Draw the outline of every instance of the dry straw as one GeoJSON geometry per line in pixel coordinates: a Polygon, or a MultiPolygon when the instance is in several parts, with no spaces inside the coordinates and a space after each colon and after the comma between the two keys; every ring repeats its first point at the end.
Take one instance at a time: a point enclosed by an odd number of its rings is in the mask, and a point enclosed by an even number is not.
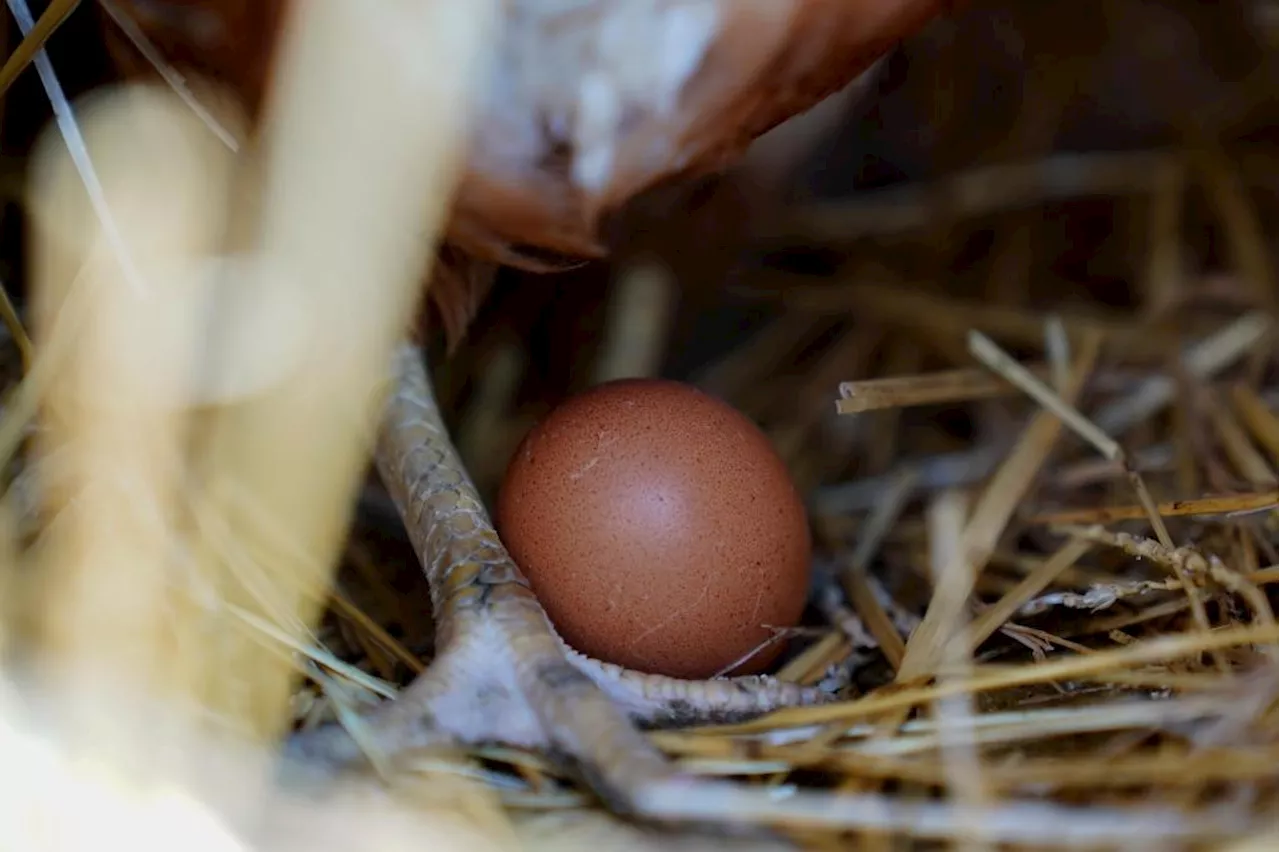
{"type": "MultiPolygon", "coordinates": [[[[814,609],[779,677],[839,691],[837,700],[735,724],[652,732],[649,738],[697,783],[653,787],[638,806],[661,819],[774,829],[771,840],[722,844],[730,848],[1274,849],[1277,812],[1277,539],[1274,254],[1250,193],[1274,192],[1274,149],[1228,151],[1188,127],[1176,145],[1149,151],[1033,156],[848,200],[792,205],[766,236],[840,249],[848,259],[830,278],[743,271],[727,289],[772,311],[777,319],[701,368],[693,380],[761,420],[809,492],[822,569],[814,609]],[[1040,310],[1031,293],[1037,204],[1108,196],[1140,233],[1127,258],[1141,305],[1124,310],[1088,302],[1040,310]],[[1235,299],[1180,328],[1164,320],[1200,281],[1184,241],[1193,211],[1216,222],[1235,299]],[[973,230],[999,234],[1001,262],[979,288],[932,284],[918,256],[936,254],[943,270],[973,230]],[[962,439],[941,424],[956,410],[978,425],[962,439]]],[[[14,458],[35,433],[29,464],[0,502],[3,679],[0,704],[0,848],[83,848],[109,841],[154,848],[707,848],[707,839],[617,821],[552,756],[501,745],[408,752],[322,787],[301,767],[282,774],[270,746],[285,729],[339,720],[361,740],[359,709],[389,699],[430,661],[423,607],[389,578],[398,562],[370,536],[347,539],[390,352],[411,314],[461,154],[469,103],[502,3],[384,0],[374,17],[359,3],[307,0],[287,38],[277,100],[261,150],[245,147],[241,120],[162,67],[171,88],[115,88],[79,104],[75,129],[57,83],[41,70],[65,136],[45,139],[32,170],[34,338],[13,334],[26,376],[5,400],[0,453],[14,458]]],[[[531,357],[507,335],[483,339],[450,367],[472,390],[458,404],[458,443],[479,485],[490,488],[529,415],[516,402],[531,357]]],[[[656,373],[679,314],[671,271],[649,257],[615,275],[598,358],[586,376],[656,373]]],[[[29,62],[51,69],[39,48],[76,3],[53,2],[0,73],[1,92],[29,62]]]]}
{"type": "MultiPolygon", "coordinates": [[[[314,638],[382,402],[384,368],[414,306],[457,172],[473,86],[491,40],[496,3],[393,2],[372,18],[350,3],[319,0],[300,9],[284,45],[256,186],[240,191],[230,150],[169,90],[135,85],[96,92],[76,108],[77,133],[45,136],[33,161],[35,362],[23,388],[25,405],[6,409],[8,434],[39,409],[36,464],[56,459],[56,477],[41,477],[41,509],[48,522],[36,546],[22,556],[7,542],[6,586],[39,615],[21,636],[21,655],[6,670],[4,716],[4,848],[83,848],[108,841],[158,849],[193,843],[213,849],[333,846],[500,848],[508,839],[447,803],[485,800],[462,781],[424,792],[425,810],[406,809],[364,784],[336,794],[323,806],[277,786],[268,745],[289,726],[299,659],[314,638]],[[241,245],[227,245],[228,222],[251,216],[254,234],[241,245]],[[84,191],[85,163],[93,169],[89,196],[84,191]],[[431,35],[405,42],[405,30],[431,35]]],[[[9,64],[48,63],[42,51],[25,51],[9,64]]],[[[26,47],[47,37],[52,6],[26,47]]]]}

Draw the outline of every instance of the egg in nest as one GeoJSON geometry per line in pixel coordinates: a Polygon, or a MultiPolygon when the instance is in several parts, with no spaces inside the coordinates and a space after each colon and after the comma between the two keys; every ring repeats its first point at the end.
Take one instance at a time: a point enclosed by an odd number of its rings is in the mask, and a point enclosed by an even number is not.
{"type": "Polygon", "coordinates": [[[731,406],[688,385],[667,380],[629,379],[602,384],[566,401],[530,431],[516,451],[502,483],[496,513],[500,535],[564,640],[581,653],[635,670],[685,678],[707,678],[748,657],[732,674],[761,672],[775,659],[783,644],[776,642],[752,655],[777,629],[795,626],[803,611],[810,583],[811,541],[805,509],[784,464],[759,428],[731,406]]]}

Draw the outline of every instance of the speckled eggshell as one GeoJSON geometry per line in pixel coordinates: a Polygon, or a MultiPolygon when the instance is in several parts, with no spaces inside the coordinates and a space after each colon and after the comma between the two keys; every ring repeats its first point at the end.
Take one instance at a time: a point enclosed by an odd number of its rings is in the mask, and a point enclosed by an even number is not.
{"type": "MultiPolygon", "coordinates": [[[[707,678],[733,664],[772,635],[765,626],[794,627],[804,607],[810,580],[811,542],[805,508],[784,465],[762,432],[740,412],[691,386],[672,381],[639,379],[605,383],[565,402],[527,435],[508,466],[496,508],[499,533],[564,639],[583,654],[641,671],[685,678],[707,678]]],[[[734,674],[760,672],[777,656],[780,643],[734,670],[734,674]]]]}

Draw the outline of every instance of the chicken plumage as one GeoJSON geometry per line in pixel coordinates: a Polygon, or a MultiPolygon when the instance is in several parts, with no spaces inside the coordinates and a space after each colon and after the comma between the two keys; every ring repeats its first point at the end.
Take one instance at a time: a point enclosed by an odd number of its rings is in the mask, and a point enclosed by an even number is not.
{"type": "MultiPolygon", "coordinates": [[[[843,88],[900,40],[943,11],[948,0],[506,0],[506,19],[489,78],[479,84],[468,164],[457,189],[451,220],[429,291],[452,345],[460,338],[485,296],[496,264],[546,272],[609,253],[601,227],[639,193],[670,180],[715,172],[733,163],[759,135],[843,88]]],[[[269,101],[268,80],[277,33],[288,14],[289,0],[115,0],[171,64],[218,81],[237,96],[252,117],[269,101]]],[[[126,76],[150,73],[148,61],[112,26],[109,49],[126,76]]]]}

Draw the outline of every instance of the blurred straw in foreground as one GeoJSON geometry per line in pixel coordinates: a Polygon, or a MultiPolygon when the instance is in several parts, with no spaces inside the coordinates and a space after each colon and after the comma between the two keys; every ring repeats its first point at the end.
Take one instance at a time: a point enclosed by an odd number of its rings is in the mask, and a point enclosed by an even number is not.
{"type": "MultiPolygon", "coordinates": [[[[270,746],[290,722],[288,700],[298,663],[288,646],[308,646],[329,584],[381,404],[389,352],[408,325],[452,192],[473,86],[481,79],[498,3],[388,0],[373,17],[361,3],[315,0],[297,6],[281,57],[262,155],[263,182],[246,195],[234,190],[237,165],[224,145],[171,92],[140,86],[96,92],[80,111],[83,137],[105,192],[111,222],[96,215],[72,165],[72,146],[49,134],[34,160],[36,362],[27,389],[41,400],[37,459],[43,508],[52,520],[29,555],[5,540],[4,589],[22,591],[25,633],[14,628],[0,701],[4,848],[77,848],[112,834],[141,846],[197,841],[213,849],[265,844],[347,846],[358,838],[379,848],[434,839],[462,842],[460,820],[397,834],[382,795],[365,789],[358,804],[328,803],[320,814],[270,787],[270,746]],[[258,230],[240,255],[226,256],[226,237],[250,215],[258,230]],[[143,800],[123,792],[140,784],[152,790],[143,800]],[[237,841],[220,823],[250,832],[237,841]]],[[[6,531],[14,528],[12,499],[6,499],[6,531]]]]}

